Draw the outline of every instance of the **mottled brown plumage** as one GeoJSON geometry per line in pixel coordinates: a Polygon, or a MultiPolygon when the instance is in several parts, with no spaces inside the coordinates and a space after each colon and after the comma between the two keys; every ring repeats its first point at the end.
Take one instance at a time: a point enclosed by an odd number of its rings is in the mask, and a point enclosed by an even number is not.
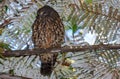
{"type": "MultiPolygon", "coordinates": [[[[35,48],[46,48],[57,47],[61,47],[61,43],[63,42],[64,38],[64,27],[61,20],[59,15],[58,14],[54,9],[49,6],[46,5],[44,6],[38,10],[37,14],[36,19],[33,24],[32,29],[32,38],[34,45],[35,48]]],[[[45,52],[45,53],[40,55],[41,65],[41,69],[40,71],[42,75],[50,75],[52,72],[54,65],[56,61],[57,55],[57,53],[53,54],[48,53],[50,52],[45,52]]]]}

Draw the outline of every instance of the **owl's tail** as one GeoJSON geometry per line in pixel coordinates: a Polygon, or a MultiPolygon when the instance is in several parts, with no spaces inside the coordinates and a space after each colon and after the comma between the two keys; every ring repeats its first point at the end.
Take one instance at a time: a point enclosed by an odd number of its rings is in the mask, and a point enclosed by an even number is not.
{"type": "Polygon", "coordinates": [[[41,66],[41,70],[40,68],[41,75],[48,76],[50,76],[52,72],[53,68],[54,70],[55,61],[56,63],[57,54],[53,54],[45,53],[41,55],[40,54],[41,66]]]}

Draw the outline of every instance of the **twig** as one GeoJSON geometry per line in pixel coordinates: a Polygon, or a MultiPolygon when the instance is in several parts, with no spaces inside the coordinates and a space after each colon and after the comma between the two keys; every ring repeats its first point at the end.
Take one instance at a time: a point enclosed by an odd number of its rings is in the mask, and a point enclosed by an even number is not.
{"type": "Polygon", "coordinates": [[[4,20],[4,21],[1,25],[0,23],[0,28],[3,28],[9,24],[10,24],[12,19],[7,19],[9,20],[4,20]]]}

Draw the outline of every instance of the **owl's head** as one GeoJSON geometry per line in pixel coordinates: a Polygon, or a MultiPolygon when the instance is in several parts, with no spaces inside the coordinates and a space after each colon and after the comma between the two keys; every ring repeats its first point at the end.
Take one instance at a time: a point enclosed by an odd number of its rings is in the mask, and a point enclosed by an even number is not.
{"type": "Polygon", "coordinates": [[[44,6],[37,11],[37,16],[42,17],[55,17],[53,16],[59,17],[59,14],[56,12],[58,11],[56,11],[51,7],[47,5],[44,6]]]}

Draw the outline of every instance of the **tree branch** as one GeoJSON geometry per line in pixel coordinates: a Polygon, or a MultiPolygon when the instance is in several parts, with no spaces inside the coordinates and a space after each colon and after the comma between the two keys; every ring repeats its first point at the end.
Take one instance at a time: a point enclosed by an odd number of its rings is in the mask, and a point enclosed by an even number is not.
{"type": "Polygon", "coordinates": [[[5,53],[0,54],[5,57],[17,57],[24,56],[37,55],[41,54],[45,52],[54,53],[59,52],[57,53],[61,52],[59,53],[70,52],[77,52],[91,50],[109,50],[120,49],[120,44],[115,45],[109,44],[104,45],[106,44],[99,44],[101,45],[97,45],[83,46],[66,46],[59,48],[54,48],[40,49],[36,49],[22,50],[8,51],[3,52],[5,53]]]}
{"type": "Polygon", "coordinates": [[[4,21],[1,25],[0,23],[0,28],[3,28],[12,22],[10,21],[14,19],[7,19],[5,20],[4,21]]]}
{"type": "Polygon", "coordinates": [[[17,76],[9,74],[4,73],[0,73],[0,79],[33,79],[31,78],[24,77],[20,76],[17,76]]]}

